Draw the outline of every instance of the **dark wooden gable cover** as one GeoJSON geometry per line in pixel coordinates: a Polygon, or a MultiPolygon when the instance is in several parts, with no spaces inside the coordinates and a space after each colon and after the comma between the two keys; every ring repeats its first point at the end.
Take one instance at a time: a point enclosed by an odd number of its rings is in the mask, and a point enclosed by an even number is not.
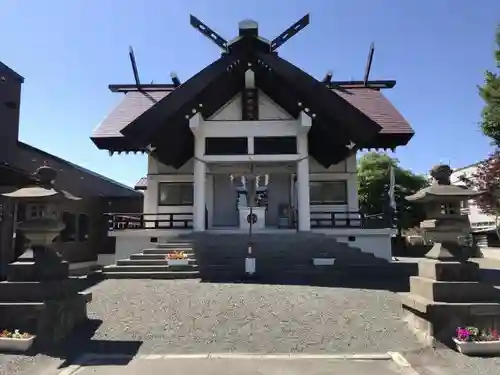
{"type": "MultiPolygon", "coordinates": [[[[129,150],[131,142],[137,150],[143,150],[151,146],[155,149],[154,154],[162,163],[178,168],[194,156],[194,139],[189,127],[189,119],[198,111],[207,119],[244,88],[244,72],[250,68],[256,73],[256,86],[293,116],[297,117],[302,109],[313,117],[313,125],[309,133],[309,152],[318,162],[327,167],[342,160],[356,149],[370,146],[383,129],[372,116],[368,115],[351,103],[346,96],[314,78],[289,62],[279,57],[276,52],[271,51],[269,44],[251,35],[241,37],[217,60],[158,101],[119,130],[129,150]]],[[[94,142],[104,149],[104,142],[93,137],[94,142]]],[[[119,137],[113,137],[114,142],[119,141],[119,137]]]]}

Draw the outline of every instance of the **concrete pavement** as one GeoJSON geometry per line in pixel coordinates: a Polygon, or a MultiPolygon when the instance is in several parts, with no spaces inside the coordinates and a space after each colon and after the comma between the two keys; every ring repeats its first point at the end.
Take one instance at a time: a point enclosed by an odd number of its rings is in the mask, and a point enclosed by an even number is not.
{"type": "Polygon", "coordinates": [[[133,375],[148,374],[152,375],[168,373],[170,375],[232,375],[236,373],[243,375],[252,375],[256,374],[269,375],[301,375],[305,374],[312,375],[340,374],[353,375],[368,373],[372,375],[419,375],[408,363],[400,353],[352,355],[304,354],[274,354],[268,355],[227,353],[229,354],[156,355],[140,355],[133,357],[116,356],[93,354],[84,355],[73,365],[59,371],[58,375],[133,375]]]}

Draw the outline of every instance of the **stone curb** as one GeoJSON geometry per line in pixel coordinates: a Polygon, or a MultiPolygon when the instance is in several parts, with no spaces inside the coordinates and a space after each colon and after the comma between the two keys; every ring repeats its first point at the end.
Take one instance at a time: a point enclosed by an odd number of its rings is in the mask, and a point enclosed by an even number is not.
{"type": "Polygon", "coordinates": [[[297,353],[275,354],[230,353],[211,353],[189,354],[167,354],[125,355],[88,353],[84,354],[77,358],[74,363],[66,368],[61,370],[57,375],[73,375],[83,366],[98,364],[112,360],[131,360],[135,359],[144,360],[175,359],[249,359],[270,360],[275,359],[285,360],[316,359],[320,360],[322,359],[356,361],[392,360],[401,368],[405,375],[419,375],[399,352],[389,352],[387,353],[359,354],[311,354],[297,353]]]}
{"type": "Polygon", "coordinates": [[[401,353],[397,352],[388,352],[395,364],[397,364],[400,368],[404,375],[419,375],[419,373],[415,370],[401,353]]]}

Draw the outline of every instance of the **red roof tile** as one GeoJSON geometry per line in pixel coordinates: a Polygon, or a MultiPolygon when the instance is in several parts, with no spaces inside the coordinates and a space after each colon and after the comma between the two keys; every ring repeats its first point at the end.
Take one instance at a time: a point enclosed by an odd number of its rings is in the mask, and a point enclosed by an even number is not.
{"type": "Polygon", "coordinates": [[[381,134],[413,134],[413,130],[409,124],[400,113],[380,91],[368,88],[357,88],[355,89],[349,89],[333,90],[339,95],[379,124],[382,127],[381,134]]]}

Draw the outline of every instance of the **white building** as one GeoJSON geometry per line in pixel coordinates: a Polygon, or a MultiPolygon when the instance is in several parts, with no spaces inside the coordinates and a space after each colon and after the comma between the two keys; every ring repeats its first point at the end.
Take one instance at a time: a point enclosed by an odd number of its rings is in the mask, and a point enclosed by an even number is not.
{"type": "MultiPolygon", "coordinates": [[[[471,199],[463,204],[462,213],[467,214],[473,231],[480,245],[485,246],[499,242],[496,239],[497,235],[496,234],[495,216],[484,213],[478,205],[475,200],[471,199]]],[[[473,181],[478,167],[479,163],[473,164],[465,167],[454,169],[454,170],[450,178],[452,184],[463,185],[462,176],[473,181]]]]}
{"type": "Polygon", "coordinates": [[[331,74],[322,81],[317,80],[276,54],[276,40],[269,42],[259,36],[256,22],[240,22],[239,36],[231,43],[219,45],[225,50],[219,59],[182,84],[174,77],[173,84],[125,85],[110,85],[112,91],[125,93],[124,99],[93,132],[92,139],[98,148],[114,152],[145,152],[149,154],[147,182],[141,188],[145,190],[144,213],[137,219],[115,215],[114,229],[109,235],[117,237],[117,259],[128,256],[133,247],[141,246],[154,237],[173,237],[178,233],[188,231],[248,232],[252,216],[254,231],[280,231],[284,234],[297,231],[317,231],[335,236],[340,240],[384,258],[390,259],[390,236],[392,232],[388,225],[368,228],[359,212],[356,170],[356,152],[362,149],[392,149],[408,143],[414,133],[410,126],[379,90],[394,87],[396,81],[331,81],[331,74]],[[248,207],[243,196],[256,187],[259,199],[253,208],[248,207]]]}

